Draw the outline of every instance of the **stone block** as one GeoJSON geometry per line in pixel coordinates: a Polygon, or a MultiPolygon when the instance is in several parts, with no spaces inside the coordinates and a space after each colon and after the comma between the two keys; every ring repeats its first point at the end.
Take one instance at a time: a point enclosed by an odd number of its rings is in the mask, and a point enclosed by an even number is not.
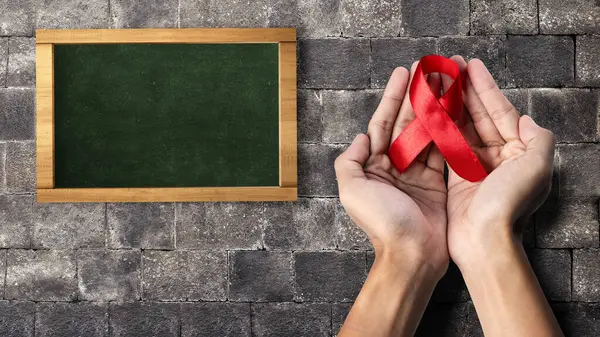
{"type": "Polygon", "coordinates": [[[504,95],[513,105],[521,115],[531,115],[530,106],[530,89],[503,89],[501,90],[504,95]]]}
{"type": "Polygon", "coordinates": [[[432,38],[390,38],[378,39],[376,38],[371,40],[371,86],[374,88],[384,88],[386,85],[393,71],[397,67],[404,67],[409,70],[413,62],[417,61],[425,55],[437,53],[437,40],[432,38]]]}
{"type": "Polygon", "coordinates": [[[63,28],[80,29],[108,28],[109,24],[109,1],[115,0],[34,0],[36,8],[36,29],[59,29],[63,28]]]}
{"type": "Polygon", "coordinates": [[[333,199],[325,198],[299,198],[297,203],[290,203],[286,202],[282,203],[270,204],[267,206],[264,233],[265,248],[272,250],[310,250],[335,249],[334,205],[333,199]]]}
{"type": "Polygon", "coordinates": [[[265,205],[261,203],[248,203],[185,203],[176,205],[176,243],[178,248],[191,249],[257,249],[262,247],[262,226],[264,219],[265,205]]]}
{"type": "Polygon", "coordinates": [[[79,252],[78,261],[78,277],[79,299],[91,301],[130,301],[139,300],[141,296],[141,255],[140,251],[130,250],[84,250],[79,252]]]}
{"type": "Polygon", "coordinates": [[[104,337],[108,329],[108,310],[106,304],[96,303],[39,303],[36,310],[35,331],[35,335],[39,337],[60,337],[69,336],[104,337]]]}
{"type": "Polygon", "coordinates": [[[227,253],[222,251],[145,251],[143,257],[143,298],[147,300],[172,301],[220,301],[225,300],[227,287],[227,253]]]}
{"type": "Polygon", "coordinates": [[[326,304],[269,303],[257,304],[252,306],[252,319],[253,335],[257,337],[272,336],[320,337],[330,336],[331,320],[331,310],[330,305],[326,304]]]}
{"type": "Polygon", "coordinates": [[[316,144],[299,144],[298,149],[298,171],[299,195],[304,196],[337,196],[338,192],[337,183],[334,166],[335,159],[345,150],[346,145],[316,144]]]}
{"type": "Polygon", "coordinates": [[[175,206],[171,203],[112,203],[107,205],[108,245],[111,248],[173,249],[175,229],[174,220],[175,206]]]}
{"type": "Polygon", "coordinates": [[[586,142],[591,142],[598,139],[597,132],[598,116],[600,113],[600,107],[599,103],[600,95],[600,91],[596,90],[576,89],[533,89],[531,92],[531,117],[541,126],[550,130],[555,134],[557,142],[565,143],[586,142]]]}
{"type": "Polygon", "coordinates": [[[339,201],[339,199],[336,199],[335,222],[334,220],[337,233],[336,238],[336,248],[344,250],[372,250],[373,248],[367,235],[348,215],[339,201]]]}
{"type": "Polygon", "coordinates": [[[572,248],[599,247],[599,240],[598,205],[597,198],[562,198],[558,199],[550,198],[541,208],[536,214],[536,228],[537,246],[543,248],[572,248]]]}
{"type": "Polygon", "coordinates": [[[298,41],[298,59],[299,63],[298,68],[299,80],[298,84],[300,88],[350,89],[368,88],[369,84],[370,72],[370,44],[368,39],[307,39],[298,41]]]}
{"type": "Polygon", "coordinates": [[[503,34],[521,35],[538,34],[538,12],[536,0],[471,0],[471,34],[480,35],[503,34]]]}
{"type": "Polygon", "coordinates": [[[0,335],[10,337],[34,337],[35,303],[31,302],[0,301],[0,335]]]}
{"type": "Polygon", "coordinates": [[[0,121],[3,121],[0,125],[0,140],[33,140],[35,136],[35,91],[28,88],[12,88],[4,89],[0,88],[0,121]]]}
{"type": "Polygon", "coordinates": [[[573,250],[573,301],[592,302],[600,302],[600,249],[586,249],[584,250],[573,250]]]}
{"type": "Polygon", "coordinates": [[[342,36],[341,27],[341,12],[340,14],[341,1],[335,0],[297,0],[296,16],[292,16],[291,21],[292,24],[296,23],[298,27],[298,36],[305,37],[317,37],[338,36],[342,36]]]}
{"type": "Polygon", "coordinates": [[[35,19],[35,13],[34,0],[0,0],[0,22],[3,22],[0,26],[0,36],[32,36],[33,34],[35,19]]]}
{"type": "Polygon", "coordinates": [[[333,91],[327,90],[322,92],[323,104],[323,141],[326,143],[350,143],[360,133],[366,133],[369,121],[376,109],[383,95],[383,90],[339,91],[333,91]]]}
{"type": "Polygon", "coordinates": [[[572,38],[567,36],[543,36],[509,36],[506,42],[507,46],[507,87],[560,87],[573,85],[574,81],[574,42],[572,38]]]}
{"type": "Polygon", "coordinates": [[[8,39],[9,45],[8,49],[9,53],[8,55],[7,86],[9,87],[33,87],[35,84],[35,75],[36,71],[35,66],[35,38],[23,37],[12,37],[8,39]]]}
{"type": "Polygon", "coordinates": [[[8,58],[8,38],[1,38],[0,36],[0,86],[5,87],[6,87],[7,68],[8,58]]]}
{"type": "Polygon", "coordinates": [[[589,196],[591,197],[600,195],[600,170],[597,168],[600,167],[600,144],[579,144],[562,146],[559,149],[560,162],[559,163],[559,181],[560,195],[565,197],[576,196],[589,196]]]}
{"type": "Polygon", "coordinates": [[[351,0],[339,1],[340,11],[340,30],[344,36],[397,36],[402,30],[402,23],[401,0],[377,0],[373,1],[351,0]]]}
{"type": "Polygon", "coordinates": [[[539,19],[540,33],[545,34],[577,34],[600,33],[600,7],[594,1],[584,0],[572,0],[568,1],[552,0],[539,0],[539,19]]]}
{"type": "Polygon", "coordinates": [[[505,46],[506,38],[498,36],[487,36],[483,37],[475,36],[468,36],[462,37],[444,37],[439,40],[439,48],[440,54],[449,57],[456,55],[462,55],[467,61],[474,58],[480,59],[486,66],[499,86],[503,87],[505,83],[505,72],[506,48],[505,46]]]}
{"type": "Polygon", "coordinates": [[[342,327],[344,322],[352,307],[353,303],[333,303],[332,306],[332,335],[337,336],[342,327]]]}
{"type": "Polygon", "coordinates": [[[296,301],[328,301],[345,302],[354,301],[359,292],[366,277],[366,255],[362,252],[296,252],[294,255],[294,262],[296,289],[296,301]]]}
{"type": "Polygon", "coordinates": [[[8,250],[7,256],[5,299],[16,299],[42,301],[74,301],[77,297],[76,260],[73,252],[60,250],[8,250]]]}
{"type": "Polygon", "coordinates": [[[577,85],[599,87],[600,85],[600,51],[598,47],[600,44],[600,36],[585,35],[576,37],[576,81],[577,85]]]}
{"type": "Polygon", "coordinates": [[[568,250],[550,249],[534,249],[527,252],[528,256],[533,269],[546,296],[551,301],[571,301],[571,255],[568,250]]]}
{"type": "Polygon", "coordinates": [[[569,303],[556,303],[551,306],[560,326],[566,336],[589,337],[595,337],[600,335],[600,320],[597,318],[600,317],[600,304],[596,303],[580,303],[573,302],[569,303]]]}
{"type": "Polygon", "coordinates": [[[254,28],[266,27],[269,10],[269,5],[264,2],[253,2],[245,0],[236,0],[224,2],[212,1],[181,0],[181,27],[224,27],[243,28],[247,27],[254,28]]]}
{"type": "Polygon", "coordinates": [[[246,303],[214,303],[187,303],[182,305],[181,318],[181,337],[194,337],[198,336],[213,337],[251,337],[250,308],[250,304],[246,303]]]}
{"type": "Polygon", "coordinates": [[[0,195],[0,248],[30,248],[31,244],[31,236],[33,212],[33,205],[34,201],[32,196],[24,195],[0,195]]]}
{"type": "Polygon", "coordinates": [[[470,12],[468,0],[452,0],[443,2],[432,0],[402,0],[402,6],[403,34],[409,36],[432,36],[455,35],[467,35],[469,32],[469,20],[470,12]]]}
{"type": "Polygon", "coordinates": [[[109,335],[112,337],[146,337],[150,336],[173,337],[180,336],[179,331],[180,308],[178,304],[172,303],[153,303],[136,302],[132,303],[121,303],[111,304],[109,308],[109,314],[110,318],[109,325],[109,335]]]}
{"type": "Polygon", "coordinates": [[[104,247],[105,241],[105,204],[97,203],[36,203],[34,209],[33,242],[32,244],[34,248],[54,248],[58,249],[79,248],[97,248],[104,247]]]}
{"type": "Polygon", "coordinates": [[[229,252],[229,300],[235,301],[252,302],[260,301],[275,302],[290,301],[293,299],[292,276],[292,257],[290,252],[246,251],[229,252]]]}
{"type": "Polygon", "coordinates": [[[301,143],[316,143],[322,141],[323,127],[323,95],[322,91],[314,90],[308,90],[300,89],[298,92],[298,97],[297,101],[298,107],[298,141],[301,143]]]}
{"type": "Polygon", "coordinates": [[[130,0],[110,0],[110,4],[111,22],[112,28],[176,28],[178,25],[178,0],[147,0],[142,2],[130,0]]]}
{"type": "Polygon", "coordinates": [[[35,143],[27,141],[28,142],[9,142],[5,144],[6,157],[5,162],[5,171],[6,191],[9,193],[18,193],[31,192],[35,191],[35,143]]]}

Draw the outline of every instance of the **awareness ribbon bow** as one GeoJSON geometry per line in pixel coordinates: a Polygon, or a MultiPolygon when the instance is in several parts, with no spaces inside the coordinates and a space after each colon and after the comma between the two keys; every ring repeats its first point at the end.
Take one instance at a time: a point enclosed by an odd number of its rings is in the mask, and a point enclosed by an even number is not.
{"type": "Polygon", "coordinates": [[[433,140],[450,167],[460,176],[468,181],[475,182],[484,179],[488,174],[460,132],[454,121],[462,121],[464,117],[462,115],[463,108],[461,75],[457,64],[450,59],[437,55],[428,55],[421,59],[415,71],[409,91],[410,100],[416,117],[400,134],[393,142],[388,150],[388,154],[395,167],[401,172],[405,171],[424,148],[433,140]],[[433,93],[424,75],[436,72],[450,76],[454,81],[448,90],[440,97],[439,93],[433,93]]]}

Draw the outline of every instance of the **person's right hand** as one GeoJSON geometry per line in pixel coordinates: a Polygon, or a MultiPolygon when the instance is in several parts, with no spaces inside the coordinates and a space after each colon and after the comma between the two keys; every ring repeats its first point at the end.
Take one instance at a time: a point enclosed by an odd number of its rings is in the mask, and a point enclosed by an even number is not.
{"type": "MultiPolygon", "coordinates": [[[[463,99],[470,118],[466,125],[461,126],[461,131],[489,174],[483,181],[474,183],[464,180],[450,169],[448,183],[448,200],[447,204],[448,224],[448,245],[450,256],[459,266],[471,257],[483,255],[487,252],[494,254],[499,245],[499,241],[516,241],[520,242],[524,225],[533,212],[541,205],[549,193],[553,168],[554,140],[553,133],[539,126],[528,116],[520,116],[516,109],[501,92],[487,69],[479,59],[473,59],[467,64],[461,56],[451,58],[458,64],[465,80],[463,99]]],[[[444,88],[449,85],[444,77],[444,88]]]]}
{"type": "MultiPolygon", "coordinates": [[[[415,117],[408,96],[408,89],[410,85],[409,72],[403,68],[397,68],[392,74],[386,88],[381,102],[369,123],[367,135],[359,134],[346,151],[336,159],[335,168],[338,181],[340,200],[349,216],[360,226],[372,242],[376,255],[382,257],[387,254],[396,256],[405,261],[409,260],[416,265],[424,265],[431,268],[437,279],[441,278],[447,269],[449,257],[446,242],[446,188],[443,176],[444,161],[440,152],[434,145],[425,149],[406,171],[401,173],[396,170],[387,154],[390,144],[398,135],[415,117]]],[[[428,77],[428,83],[438,92],[441,88],[439,73],[428,77]]],[[[411,68],[413,75],[417,65],[416,61],[411,68]]]]}

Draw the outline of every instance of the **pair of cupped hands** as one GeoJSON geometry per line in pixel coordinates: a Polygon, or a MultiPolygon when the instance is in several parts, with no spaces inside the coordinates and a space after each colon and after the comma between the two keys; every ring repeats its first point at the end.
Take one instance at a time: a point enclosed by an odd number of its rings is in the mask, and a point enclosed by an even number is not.
{"type": "MultiPolygon", "coordinates": [[[[476,255],[478,259],[494,255],[507,243],[520,243],[525,225],[533,213],[544,201],[550,190],[553,167],[554,139],[552,132],[539,126],[529,116],[521,116],[499,89],[490,73],[480,60],[474,59],[467,63],[461,56],[452,56],[452,60],[458,65],[463,79],[463,98],[466,123],[458,126],[462,134],[489,174],[485,179],[479,182],[470,182],[460,177],[450,167],[447,184],[444,178],[444,157],[432,142],[404,172],[399,172],[393,165],[387,153],[390,144],[415,117],[408,94],[410,83],[418,62],[413,63],[410,71],[401,67],[394,70],[389,80],[380,103],[369,123],[367,134],[359,134],[344,153],[337,158],[335,165],[341,203],[351,218],[365,231],[372,243],[376,254],[389,254],[428,266],[440,279],[446,271],[450,257],[459,266],[466,264],[476,255]]],[[[452,83],[452,78],[434,73],[426,76],[432,91],[448,89],[452,83]]]]}

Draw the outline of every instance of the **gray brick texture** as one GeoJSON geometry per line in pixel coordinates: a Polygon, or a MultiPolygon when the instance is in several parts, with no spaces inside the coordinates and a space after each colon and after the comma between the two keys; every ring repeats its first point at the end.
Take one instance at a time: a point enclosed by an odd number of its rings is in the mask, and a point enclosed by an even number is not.
{"type": "MultiPolygon", "coordinates": [[[[566,336],[600,336],[600,5],[594,0],[375,0],[207,1],[185,0],[0,0],[0,276],[0,336],[14,337],[61,336],[186,336],[336,336],[376,257],[368,238],[346,213],[340,202],[333,162],[358,133],[364,133],[394,68],[409,66],[428,53],[481,59],[516,109],[554,132],[557,141],[551,195],[527,224],[523,240],[531,264],[566,336]],[[139,203],[38,204],[35,197],[35,42],[36,28],[163,28],[167,27],[296,27],[297,33],[299,201],[295,202],[227,203],[139,203]]],[[[433,294],[416,336],[484,336],[459,269],[452,263],[433,294]]]]}
{"type": "Polygon", "coordinates": [[[492,0],[473,0],[470,2],[471,18],[471,33],[477,35],[507,34],[524,35],[536,34],[538,31],[538,21],[537,0],[504,0],[500,1],[492,0]]]}
{"type": "Polygon", "coordinates": [[[106,303],[87,303],[83,302],[75,303],[57,303],[47,302],[38,304],[36,309],[35,324],[35,335],[46,337],[73,336],[105,337],[108,329],[108,307],[106,303]]]}

